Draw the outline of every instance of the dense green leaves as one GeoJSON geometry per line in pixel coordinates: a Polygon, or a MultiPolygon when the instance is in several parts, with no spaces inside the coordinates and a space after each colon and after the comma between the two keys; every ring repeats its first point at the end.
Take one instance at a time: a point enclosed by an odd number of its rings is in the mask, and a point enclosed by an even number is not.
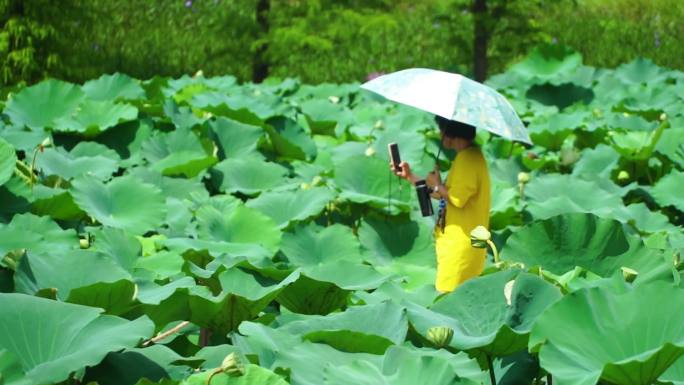
{"type": "Polygon", "coordinates": [[[0,185],[1,185],[8,181],[13,174],[14,173],[15,163],[17,159],[13,146],[2,138],[0,138],[0,185]]]}
{"type": "Polygon", "coordinates": [[[72,373],[99,362],[107,353],[136,345],[142,338],[149,337],[152,332],[152,323],[143,318],[132,321],[100,314],[101,310],[90,307],[62,303],[21,294],[0,294],[0,305],[4,310],[0,314],[0,324],[4,331],[0,335],[0,350],[5,349],[16,358],[29,383],[43,383],[60,382],[67,379],[72,373]]]}

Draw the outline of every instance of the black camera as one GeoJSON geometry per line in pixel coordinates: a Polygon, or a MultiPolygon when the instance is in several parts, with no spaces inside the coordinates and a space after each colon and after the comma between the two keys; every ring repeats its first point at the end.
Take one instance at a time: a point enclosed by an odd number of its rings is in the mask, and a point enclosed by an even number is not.
{"type": "Polygon", "coordinates": [[[416,182],[415,186],[421,212],[423,217],[432,216],[433,214],[433,208],[430,195],[429,189],[427,185],[425,180],[420,180],[416,182]]]}

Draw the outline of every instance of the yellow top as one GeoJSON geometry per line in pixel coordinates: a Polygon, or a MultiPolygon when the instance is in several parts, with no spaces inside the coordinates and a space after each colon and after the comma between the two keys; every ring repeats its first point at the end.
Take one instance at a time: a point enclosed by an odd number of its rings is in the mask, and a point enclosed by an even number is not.
{"type": "Polygon", "coordinates": [[[489,228],[490,194],[490,181],[487,165],[479,147],[471,146],[459,152],[452,164],[445,183],[449,194],[446,207],[445,233],[438,228],[435,233],[438,263],[436,285],[437,290],[445,292],[453,290],[464,281],[480,274],[484,267],[486,250],[473,248],[470,244],[470,232],[479,225],[489,228]]]}

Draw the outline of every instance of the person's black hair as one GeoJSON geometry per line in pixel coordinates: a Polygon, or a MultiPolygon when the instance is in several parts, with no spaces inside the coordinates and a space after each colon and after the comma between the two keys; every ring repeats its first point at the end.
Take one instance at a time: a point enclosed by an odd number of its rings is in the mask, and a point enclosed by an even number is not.
{"type": "Polygon", "coordinates": [[[435,120],[439,128],[444,134],[446,136],[450,138],[460,138],[471,141],[474,140],[476,132],[476,127],[471,125],[452,120],[447,119],[440,116],[436,115],[435,120]]]}

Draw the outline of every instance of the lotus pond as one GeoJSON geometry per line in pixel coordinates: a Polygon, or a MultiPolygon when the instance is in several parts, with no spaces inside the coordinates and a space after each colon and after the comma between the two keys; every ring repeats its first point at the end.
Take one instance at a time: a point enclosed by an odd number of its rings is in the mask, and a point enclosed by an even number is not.
{"type": "MultiPolygon", "coordinates": [[[[389,176],[386,144],[397,141],[403,157],[423,174],[435,165],[439,135],[430,115],[391,103],[360,90],[358,84],[307,85],[291,79],[239,85],[232,77],[135,80],[121,74],[106,75],[80,85],[51,80],[7,93],[1,102],[0,139],[0,385],[59,384],[404,385],[507,384],[684,384],[684,289],[680,258],[684,244],[684,75],[640,59],[611,70],[584,66],[580,55],[561,46],[541,47],[505,73],[491,78],[489,84],[507,95],[527,125],[535,146],[527,147],[478,133],[492,176],[491,232],[502,262],[489,261],[484,274],[442,297],[434,289],[433,219],[421,217],[412,187],[389,176]]],[[[452,153],[437,160],[445,172],[452,153]]]]}

